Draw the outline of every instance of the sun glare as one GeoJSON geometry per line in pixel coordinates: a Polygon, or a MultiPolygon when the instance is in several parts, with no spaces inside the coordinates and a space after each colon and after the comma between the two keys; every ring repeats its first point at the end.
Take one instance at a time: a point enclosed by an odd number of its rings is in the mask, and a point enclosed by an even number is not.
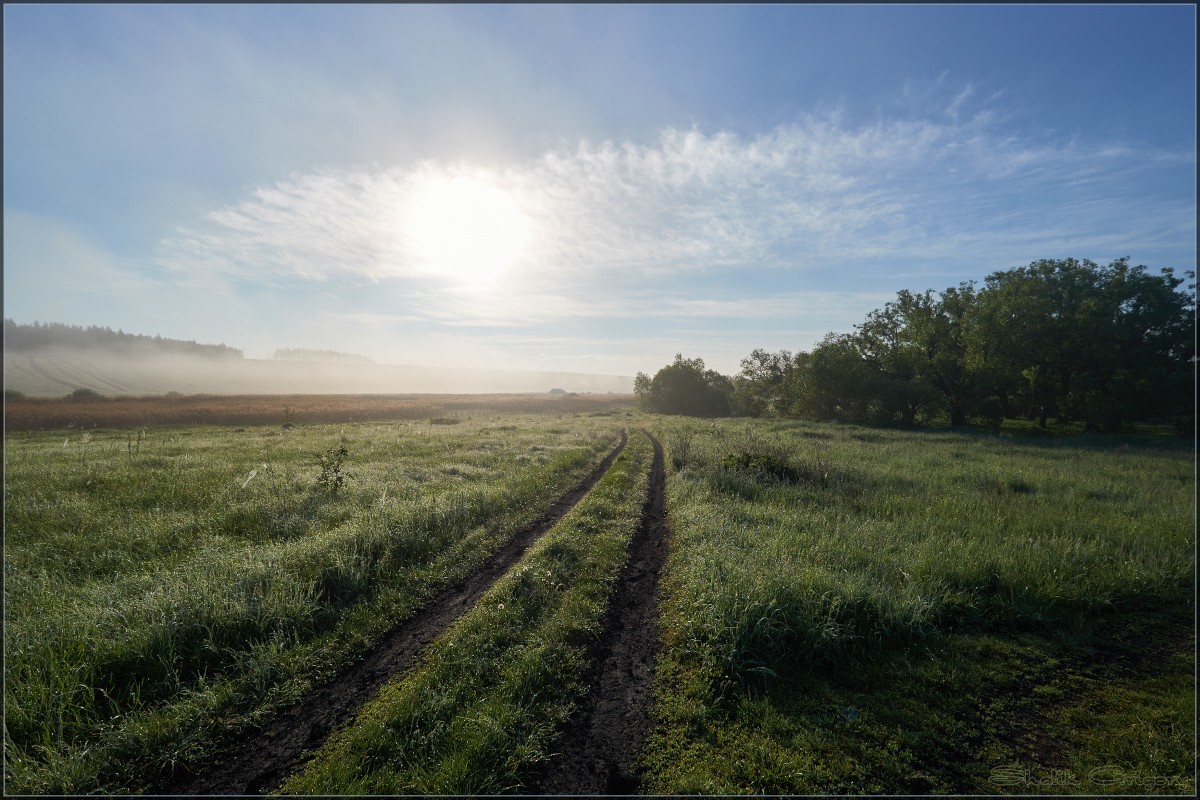
{"type": "Polygon", "coordinates": [[[403,230],[409,251],[424,271],[441,276],[467,287],[485,287],[492,284],[509,269],[528,245],[530,220],[517,206],[511,193],[479,178],[461,177],[430,180],[414,192],[405,211],[403,230]]]}

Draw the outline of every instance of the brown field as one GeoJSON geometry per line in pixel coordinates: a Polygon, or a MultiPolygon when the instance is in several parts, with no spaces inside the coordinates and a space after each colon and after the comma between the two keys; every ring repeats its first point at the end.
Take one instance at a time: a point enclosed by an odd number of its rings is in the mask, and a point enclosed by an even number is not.
{"type": "Polygon", "coordinates": [[[81,401],[64,398],[30,398],[4,401],[5,431],[110,428],[132,428],[183,425],[281,425],[292,420],[295,424],[468,417],[496,413],[612,413],[631,406],[634,396],[626,394],[567,395],[499,394],[328,395],[324,394],[270,395],[211,395],[202,394],[111,398],[81,401]]]}

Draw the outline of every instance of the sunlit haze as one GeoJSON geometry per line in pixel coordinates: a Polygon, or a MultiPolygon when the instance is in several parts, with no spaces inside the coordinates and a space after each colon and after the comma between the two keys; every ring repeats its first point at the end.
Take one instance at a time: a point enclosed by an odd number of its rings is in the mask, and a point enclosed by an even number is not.
{"type": "Polygon", "coordinates": [[[401,210],[403,233],[414,261],[430,273],[460,284],[478,288],[490,287],[532,246],[529,219],[517,206],[512,193],[481,178],[470,176],[456,176],[427,181],[413,190],[401,210]]]}
{"type": "Polygon", "coordinates": [[[18,323],[55,322],[230,345],[259,360],[282,348],[322,348],[364,356],[386,365],[479,367],[627,376],[656,370],[681,353],[731,375],[752,349],[809,349],[828,332],[846,332],[902,290],[941,289],[1049,257],[1196,269],[1196,8],[1183,5],[701,5],[477,6],[403,5],[26,5],[4,7],[4,314],[18,323]]]}

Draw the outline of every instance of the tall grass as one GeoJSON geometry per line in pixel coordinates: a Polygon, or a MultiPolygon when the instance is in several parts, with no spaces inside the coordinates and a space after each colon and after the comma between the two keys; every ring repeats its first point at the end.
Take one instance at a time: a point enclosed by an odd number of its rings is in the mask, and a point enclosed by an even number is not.
{"type": "Polygon", "coordinates": [[[849,428],[834,432],[803,424],[777,424],[767,433],[757,423],[728,421],[703,431],[677,422],[663,432],[675,460],[669,499],[678,538],[674,552],[679,592],[675,608],[680,633],[701,658],[712,659],[741,682],[786,662],[831,666],[940,631],[974,627],[1057,627],[1074,625],[1096,611],[1126,602],[1186,602],[1194,577],[1194,475],[1190,453],[1022,444],[993,438],[946,434],[861,434],[849,428]]]}
{"type": "MultiPolygon", "coordinates": [[[[687,725],[712,725],[779,680],[852,674],[963,633],[1083,638],[1111,612],[1132,608],[1188,608],[1193,595],[1195,571],[1194,454],[1181,449],[1152,449],[1095,439],[1028,442],[982,435],[869,431],[845,426],[739,420],[711,423],[658,417],[654,424],[668,451],[672,552],[665,581],[670,598],[664,616],[668,653],[660,687],[667,722],[650,750],[660,776],[655,791],[696,791],[696,785],[670,782],[683,762],[703,773],[706,750],[688,751],[687,725]]],[[[774,790],[809,791],[816,785],[797,778],[774,790]]],[[[730,790],[729,784],[706,785],[705,791],[730,790]]]]}
{"type": "Polygon", "coordinates": [[[202,758],[215,742],[342,667],[358,651],[450,582],[469,573],[492,550],[582,477],[615,444],[618,428],[607,420],[560,418],[553,434],[537,419],[508,417],[503,425],[476,419],[454,427],[417,423],[298,427],[292,430],[169,429],[145,433],[135,454],[125,433],[11,434],[6,443],[5,551],[6,789],[11,792],[137,791],[182,763],[202,758]],[[319,486],[320,455],[334,445],[345,448],[352,477],[336,495],[319,486]]]}

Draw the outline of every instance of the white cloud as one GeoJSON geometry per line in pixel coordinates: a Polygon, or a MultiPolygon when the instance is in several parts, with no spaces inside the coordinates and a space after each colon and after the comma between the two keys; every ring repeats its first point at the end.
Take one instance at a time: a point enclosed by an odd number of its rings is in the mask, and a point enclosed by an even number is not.
{"type": "Polygon", "coordinates": [[[898,119],[852,128],[837,114],[804,119],[754,137],[667,128],[651,143],[584,141],[500,168],[432,160],[377,169],[334,169],[292,176],[213,213],[160,245],[162,263],[177,274],[217,274],[245,282],[279,285],[325,282],[357,284],[421,279],[424,268],[404,234],[404,209],[419,187],[464,178],[502,189],[529,222],[532,244],[517,256],[497,295],[446,289],[409,295],[401,314],[451,325],[507,326],[566,318],[639,313],[638,290],[685,273],[726,276],[737,295],[722,302],[695,298],[684,283],[646,312],[662,316],[761,314],[765,301],[736,288],[736,270],[749,267],[799,273],[877,262],[882,268],[919,260],[1013,266],[1047,255],[1073,253],[1092,258],[1098,249],[1136,250],[1141,242],[1167,243],[1170,237],[1194,232],[1194,204],[1184,207],[1168,197],[1144,197],[1144,187],[1195,160],[1190,154],[1147,154],[1117,143],[1040,142],[1002,128],[991,111],[970,105],[978,88],[967,84],[934,119],[898,119]]]}
{"type": "Polygon", "coordinates": [[[894,298],[895,292],[803,291],[758,296],[685,298],[679,290],[644,289],[628,296],[615,294],[583,296],[502,290],[483,292],[442,292],[408,296],[403,303],[409,312],[405,314],[358,312],[335,315],[348,323],[370,327],[385,327],[409,323],[437,324],[453,328],[528,328],[555,324],[571,320],[606,320],[627,327],[654,320],[687,322],[743,320],[749,322],[788,322],[800,319],[840,321],[847,316],[855,319],[894,298]]]}

